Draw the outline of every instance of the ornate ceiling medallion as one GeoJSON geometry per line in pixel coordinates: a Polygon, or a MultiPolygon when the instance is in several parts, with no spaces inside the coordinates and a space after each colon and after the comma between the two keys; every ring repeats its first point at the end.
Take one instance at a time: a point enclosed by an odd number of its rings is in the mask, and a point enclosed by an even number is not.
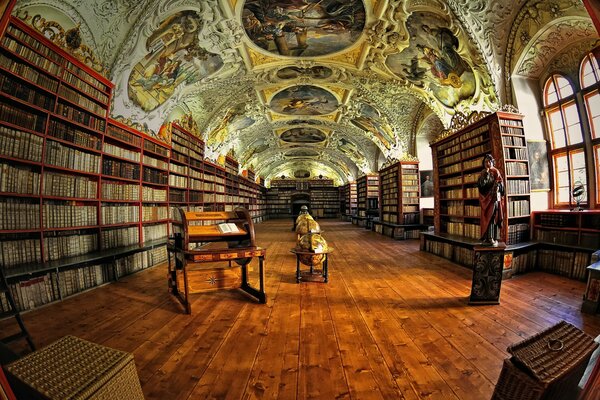
{"type": "Polygon", "coordinates": [[[300,78],[298,77],[303,77],[315,79],[326,79],[330,77],[333,72],[330,68],[322,66],[317,66],[306,68],[298,67],[292,66],[294,67],[286,67],[279,70],[276,75],[280,79],[286,80],[300,78]]]}
{"type": "Polygon", "coordinates": [[[281,140],[288,143],[318,143],[322,142],[326,140],[326,135],[321,131],[317,129],[304,127],[290,129],[284,132],[280,137],[281,140]]]}
{"type": "Polygon", "coordinates": [[[283,90],[277,93],[270,101],[270,106],[273,111],[281,114],[290,115],[322,115],[329,114],[336,110],[339,106],[338,101],[334,95],[325,89],[316,86],[306,85],[296,85],[283,90]]]}
{"type": "Polygon", "coordinates": [[[294,57],[315,57],[333,54],[349,47],[357,41],[365,26],[365,8],[362,0],[247,0],[244,5],[242,17],[242,23],[249,38],[259,47],[272,54],[294,57]]]}

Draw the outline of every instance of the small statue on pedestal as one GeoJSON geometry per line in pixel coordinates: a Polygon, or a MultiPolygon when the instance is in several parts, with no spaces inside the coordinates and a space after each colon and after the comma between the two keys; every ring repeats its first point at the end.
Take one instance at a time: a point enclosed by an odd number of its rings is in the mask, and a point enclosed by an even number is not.
{"type": "Polygon", "coordinates": [[[494,166],[495,160],[491,154],[486,154],[482,162],[483,169],[477,182],[477,186],[479,190],[479,199],[481,207],[481,214],[480,223],[483,245],[491,246],[495,247],[498,246],[497,235],[497,229],[502,227],[503,218],[501,201],[504,194],[504,189],[503,180],[499,170],[494,166]]]}

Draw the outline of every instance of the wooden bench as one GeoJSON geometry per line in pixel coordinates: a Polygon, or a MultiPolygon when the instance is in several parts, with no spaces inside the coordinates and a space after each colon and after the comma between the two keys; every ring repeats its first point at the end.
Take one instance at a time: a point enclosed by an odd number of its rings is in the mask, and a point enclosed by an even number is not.
{"type": "Polygon", "coordinates": [[[240,289],[262,303],[266,303],[264,264],[267,249],[256,246],[253,221],[247,210],[240,208],[230,212],[189,212],[179,208],[181,220],[172,222],[179,231],[175,233],[174,242],[168,246],[169,253],[168,262],[168,284],[172,294],[182,303],[187,313],[191,313],[190,294],[220,289],[240,289]],[[248,267],[253,258],[258,258],[259,274],[259,288],[252,287],[249,282],[248,267]],[[224,231],[227,225],[234,228],[231,232],[224,231]],[[221,262],[227,263],[224,267],[221,262]]]}

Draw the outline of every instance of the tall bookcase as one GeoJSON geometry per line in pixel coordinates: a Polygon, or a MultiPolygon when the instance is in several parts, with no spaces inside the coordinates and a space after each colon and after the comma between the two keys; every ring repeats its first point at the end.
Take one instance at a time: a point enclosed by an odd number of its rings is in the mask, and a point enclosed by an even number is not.
{"type": "Polygon", "coordinates": [[[345,211],[343,212],[348,216],[356,214],[357,210],[357,186],[356,182],[350,182],[341,187],[341,202],[343,202],[345,211]]]}
{"type": "Polygon", "coordinates": [[[433,154],[435,191],[435,225],[436,233],[456,235],[478,240],[481,236],[479,224],[480,216],[480,208],[476,183],[482,168],[483,155],[490,152],[496,160],[496,166],[500,171],[505,181],[504,222],[499,236],[508,244],[513,244],[528,240],[530,230],[529,226],[530,204],[529,167],[526,144],[521,114],[499,111],[464,125],[454,132],[431,144],[433,154]]]}
{"type": "Polygon", "coordinates": [[[338,187],[333,187],[333,180],[322,179],[324,180],[309,180],[310,196],[310,203],[311,213],[314,217],[325,218],[334,218],[338,217],[340,211],[339,192],[338,187]]]}
{"type": "Polygon", "coordinates": [[[419,203],[419,178],[418,161],[399,161],[379,171],[380,185],[380,213],[381,222],[396,224],[420,224],[419,203]]]}
{"type": "MultiPolygon", "coordinates": [[[[166,244],[174,208],[220,210],[243,204],[252,210],[255,220],[261,220],[266,213],[264,187],[221,167],[204,161],[204,142],[174,123],[171,145],[161,142],[108,117],[113,87],[111,82],[74,58],[18,19],[11,17],[0,43],[0,213],[0,263],[19,308],[26,310],[118,278],[123,275],[166,261],[166,244]]],[[[7,308],[5,293],[0,292],[0,313],[7,308]]]]}
{"type": "MultiPolygon", "coordinates": [[[[0,228],[1,265],[19,308],[26,310],[103,283],[135,270],[166,259],[165,239],[160,245],[144,234],[140,205],[142,138],[112,125],[108,118],[113,84],[75,59],[18,19],[10,18],[6,31],[0,42],[0,206],[3,216],[0,228]]],[[[4,309],[6,299],[0,296],[0,308],[4,309]]]]}
{"type": "Polygon", "coordinates": [[[357,179],[357,216],[361,218],[366,218],[367,214],[367,210],[379,201],[379,174],[368,174],[362,176],[357,179]]]}

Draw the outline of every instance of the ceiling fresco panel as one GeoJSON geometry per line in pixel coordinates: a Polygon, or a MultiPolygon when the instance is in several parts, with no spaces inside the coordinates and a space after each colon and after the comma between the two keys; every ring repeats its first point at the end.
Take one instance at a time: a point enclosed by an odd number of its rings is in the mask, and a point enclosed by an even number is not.
{"type": "Polygon", "coordinates": [[[399,53],[390,55],[386,61],[387,67],[396,75],[409,81],[418,87],[429,88],[437,100],[449,108],[453,108],[462,101],[472,98],[476,89],[476,82],[474,73],[469,63],[458,51],[461,46],[460,41],[449,28],[449,24],[442,18],[432,13],[415,13],[408,17],[406,25],[410,35],[410,46],[399,53]]]}
{"type": "Polygon", "coordinates": [[[339,105],[338,101],[334,95],[325,89],[316,86],[308,85],[297,85],[278,92],[270,101],[270,106],[273,111],[281,114],[290,115],[322,115],[329,114],[336,110],[339,105]]]}
{"type": "Polygon", "coordinates": [[[298,57],[311,57],[328,55],[345,49],[353,45],[357,41],[365,26],[365,10],[362,0],[249,0],[244,3],[242,19],[245,31],[252,42],[260,48],[270,53],[283,56],[298,57]]]}
{"type": "Polygon", "coordinates": [[[202,27],[202,19],[193,11],[182,11],[162,21],[159,27],[146,41],[146,48],[148,52],[145,57],[136,64],[131,72],[128,83],[128,94],[130,99],[145,111],[152,111],[162,104],[172,96],[176,88],[183,83],[190,84],[217,71],[224,65],[220,56],[209,52],[199,45],[198,35],[202,27]]]}
{"type": "Polygon", "coordinates": [[[302,127],[290,129],[281,134],[280,139],[285,142],[290,143],[319,143],[325,141],[326,137],[325,133],[317,129],[302,127]]]}

